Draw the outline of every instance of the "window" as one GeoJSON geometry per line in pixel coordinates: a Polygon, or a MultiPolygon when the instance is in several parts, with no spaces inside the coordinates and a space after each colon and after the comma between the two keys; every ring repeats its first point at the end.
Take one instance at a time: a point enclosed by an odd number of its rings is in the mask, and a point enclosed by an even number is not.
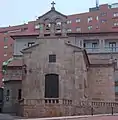
{"type": "Polygon", "coordinates": [[[118,86],[115,86],[115,92],[118,92],[118,86]]]}
{"type": "Polygon", "coordinates": [[[116,12],[112,15],[115,17],[118,17],[118,12],[116,12]]]}
{"type": "Polygon", "coordinates": [[[12,30],[8,31],[8,33],[12,33],[21,32],[21,29],[15,29],[17,30],[12,30]]]}
{"type": "Polygon", "coordinates": [[[8,40],[8,38],[6,37],[4,37],[4,42],[7,42],[8,40]]]}
{"type": "Polygon", "coordinates": [[[7,90],[6,95],[6,96],[10,96],[10,90],[7,90]]]}
{"type": "Polygon", "coordinates": [[[101,13],[101,16],[106,16],[107,14],[108,13],[105,12],[101,13]]]}
{"type": "Polygon", "coordinates": [[[86,48],[86,43],[85,44],[84,42],[83,47],[86,48]]]}
{"type": "Polygon", "coordinates": [[[57,22],[57,24],[56,22],[57,26],[61,26],[61,22],[57,22]]]}
{"type": "Polygon", "coordinates": [[[88,26],[88,30],[91,30],[92,28],[92,26],[88,26]]]}
{"type": "Polygon", "coordinates": [[[68,19],[67,24],[71,24],[72,22],[73,21],[69,20],[68,19]]]}
{"type": "Polygon", "coordinates": [[[96,16],[96,20],[99,20],[99,18],[100,17],[96,16]]]}
{"type": "Polygon", "coordinates": [[[80,26],[79,28],[78,26],[76,29],[77,32],[80,32],[81,30],[80,26]]]}
{"type": "Polygon", "coordinates": [[[56,62],[56,55],[54,54],[50,55],[49,56],[49,62],[56,62]]]}
{"type": "Polygon", "coordinates": [[[116,50],[116,42],[109,42],[109,45],[110,51],[115,52],[116,50]]]}
{"type": "Polygon", "coordinates": [[[114,25],[115,27],[118,26],[118,22],[115,22],[114,25]]]}
{"type": "Polygon", "coordinates": [[[36,24],[38,25],[35,25],[35,29],[39,29],[40,28],[40,24],[36,24]]]}
{"type": "Polygon", "coordinates": [[[88,17],[88,23],[92,21],[94,19],[92,17],[88,17]]]}
{"type": "Polygon", "coordinates": [[[98,44],[96,43],[92,43],[92,48],[97,48],[98,46],[98,44]]]}
{"type": "Polygon", "coordinates": [[[34,42],[28,42],[28,47],[30,47],[34,45],[36,43],[34,42]]]}
{"type": "Polygon", "coordinates": [[[76,21],[76,23],[80,22],[80,18],[77,18],[76,21]]]}
{"type": "Polygon", "coordinates": [[[6,52],[4,55],[5,56],[7,56],[6,52]]]}
{"type": "Polygon", "coordinates": [[[7,49],[8,47],[9,46],[4,46],[4,49],[7,49]]]}
{"type": "Polygon", "coordinates": [[[108,21],[106,20],[101,20],[101,23],[106,23],[108,21]]]}
{"type": "Polygon", "coordinates": [[[58,98],[59,96],[59,75],[55,74],[48,74],[46,75],[45,76],[45,98],[58,98]]]}
{"type": "Polygon", "coordinates": [[[73,31],[69,28],[68,27],[67,32],[71,32],[73,31]]]}
{"type": "Polygon", "coordinates": [[[18,91],[18,100],[20,100],[22,95],[22,90],[20,88],[18,91]]]}

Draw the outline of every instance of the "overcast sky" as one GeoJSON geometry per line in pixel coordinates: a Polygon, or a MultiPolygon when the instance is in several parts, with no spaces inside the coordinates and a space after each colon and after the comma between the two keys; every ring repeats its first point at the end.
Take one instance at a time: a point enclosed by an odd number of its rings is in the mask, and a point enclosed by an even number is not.
{"type": "MultiPolygon", "coordinates": [[[[50,10],[52,0],[0,0],[0,27],[12,25],[23,24],[25,22],[26,24],[29,20],[30,21],[37,19],[35,18],[43,14],[49,10],[50,10]]],[[[87,10],[91,7],[94,7],[96,3],[95,0],[54,0],[56,4],[56,10],[60,11],[62,13],[67,15],[72,14],[84,12],[89,11],[87,10]]],[[[110,4],[118,2],[118,0],[99,0],[99,4],[103,4],[106,3],[110,4]]]]}

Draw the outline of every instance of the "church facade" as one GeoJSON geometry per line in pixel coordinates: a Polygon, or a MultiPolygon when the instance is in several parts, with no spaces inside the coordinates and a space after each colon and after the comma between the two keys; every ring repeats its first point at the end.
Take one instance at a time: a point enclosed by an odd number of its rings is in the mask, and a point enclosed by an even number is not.
{"type": "Polygon", "coordinates": [[[54,6],[52,6],[51,10],[38,18],[37,23],[40,23],[40,31],[39,35],[31,35],[21,36],[15,35],[11,36],[16,40],[15,54],[13,61],[10,62],[7,67],[7,72],[4,76],[4,103],[3,112],[16,113],[23,116],[28,117],[41,117],[74,115],[87,114],[91,114],[91,109],[96,113],[110,113],[113,107],[114,108],[114,112],[118,112],[118,104],[115,100],[115,83],[114,81],[115,77],[115,73],[117,64],[115,59],[109,58],[105,59],[105,61],[102,59],[93,59],[93,56],[89,55],[86,50],[78,46],[75,42],[75,38],[80,38],[85,34],[66,34],[66,23],[67,17],[60,13],[55,10],[54,6]],[[23,39],[31,40],[32,39],[36,41],[35,43],[31,42],[29,43],[32,45],[27,48],[21,50],[18,46],[18,40],[22,41],[23,44],[23,39]]]}

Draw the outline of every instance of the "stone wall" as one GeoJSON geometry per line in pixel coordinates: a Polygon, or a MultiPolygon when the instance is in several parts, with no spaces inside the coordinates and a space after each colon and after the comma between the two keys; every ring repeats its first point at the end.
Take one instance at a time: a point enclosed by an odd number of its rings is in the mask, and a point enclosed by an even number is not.
{"type": "Polygon", "coordinates": [[[111,101],[115,101],[115,91],[114,76],[114,68],[112,66],[104,67],[102,65],[99,67],[100,66],[94,67],[89,68],[88,74],[89,88],[89,93],[90,99],[94,100],[111,101]]]}
{"type": "Polygon", "coordinates": [[[18,109],[16,105],[19,103],[18,100],[18,90],[21,89],[21,81],[15,80],[17,81],[10,81],[4,82],[4,99],[3,112],[5,113],[16,114],[17,113],[17,109],[18,109]],[[7,94],[7,90],[9,90],[9,97],[7,94]]]}

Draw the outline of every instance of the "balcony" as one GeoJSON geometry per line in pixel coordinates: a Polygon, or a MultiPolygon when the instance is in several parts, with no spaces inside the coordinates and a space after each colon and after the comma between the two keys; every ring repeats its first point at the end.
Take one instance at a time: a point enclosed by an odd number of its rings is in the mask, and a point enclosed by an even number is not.
{"type": "Polygon", "coordinates": [[[110,53],[114,52],[118,52],[118,47],[106,47],[104,48],[105,52],[110,52],[110,53]]]}
{"type": "Polygon", "coordinates": [[[89,53],[99,53],[100,51],[100,49],[98,48],[85,48],[88,54],[89,53]]]}

